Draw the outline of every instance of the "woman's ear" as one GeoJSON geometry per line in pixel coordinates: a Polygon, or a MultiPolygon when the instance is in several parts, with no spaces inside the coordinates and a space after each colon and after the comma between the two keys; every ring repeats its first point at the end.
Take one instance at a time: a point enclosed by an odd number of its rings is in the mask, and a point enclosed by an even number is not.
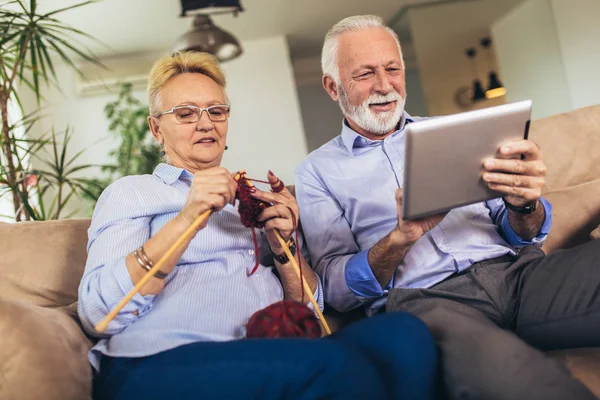
{"type": "Polygon", "coordinates": [[[159,121],[156,117],[148,116],[148,124],[152,134],[156,141],[160,144],[164,144],[164,138],[162,137],[162,133],[160,130],[160,126],[159,121]]]}

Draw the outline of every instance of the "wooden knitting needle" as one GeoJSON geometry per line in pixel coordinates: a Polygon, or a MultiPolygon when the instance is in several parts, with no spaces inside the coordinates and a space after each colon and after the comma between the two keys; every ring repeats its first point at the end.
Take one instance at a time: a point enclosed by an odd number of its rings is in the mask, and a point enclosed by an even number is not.
{"type": "MultiPolygon", "coordinates": [[[[302,283],[304,291],[307,295],[327,335],[331,335],[331,331],[321,311],[319,306],[314,297],[312,291],[309,286],[306,280],[302,279],[301,271],[299,266],[295,258],[292,254],[285,240],[281,236],[278,230],[274,230],[276,238],[277,238],[285,253],[288,258],[289,259],[298,278],[302,283]]],[[[248,180],[248,186],[254,187],[253,183],[248,180]]],[[[236,175],[236,180],[239,179],[239,175],[236,175]]],[[[242,169],[241,173],[245,172],[242,169]]],[[[279,180],[280,184],[282,182],[279,180]]]]}
{"type": "Polygon", "coordinates": [[[212,210],[207,210],[199,216],[196,219],[178,239],[165,253],[158,261],[140,280],[129,292],[111,311],[108,315],[95,326],[95,330],[99,333],[103,333],[107,328],[109,324],[118,314],[123,308],[161,268],[178,248],[187,240],[196,233],[199,226],[209,217],[212,210]]]}
{"type": "Polygon", "coordinates": [[[308,296],[310,301],[313,306],[315,312],[316,312],[327,335],[331,335],[331,331],[320,309],[306,280],[302,279],[301,275],[300,268],[285,241],[277,230],[274,230],[275,235],[282,247],[284,251],[291,263],[295,272],[299,279],[302,283],[304,291],[308,296]]]}

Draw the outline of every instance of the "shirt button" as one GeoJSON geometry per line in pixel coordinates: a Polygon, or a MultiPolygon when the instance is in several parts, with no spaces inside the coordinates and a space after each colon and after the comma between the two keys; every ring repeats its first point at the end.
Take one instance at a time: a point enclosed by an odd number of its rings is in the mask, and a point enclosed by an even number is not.
{"type": "Polygon", "coordinates": [[[255,251],[253,250],[249,250],[248,253],[250,255],[254,255],[255,251]]]}

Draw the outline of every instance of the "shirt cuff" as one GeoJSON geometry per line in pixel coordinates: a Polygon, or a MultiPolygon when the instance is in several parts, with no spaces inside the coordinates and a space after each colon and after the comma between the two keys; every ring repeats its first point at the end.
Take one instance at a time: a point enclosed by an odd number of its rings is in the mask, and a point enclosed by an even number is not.
{"type": "Polygon", "coordinates": [[[552,206],[545,198],[539,198],[545,212],[545,217],[537,236],[530,240],[529,241],[525,240],[518,235],[510,225],[508,218],[508,210],[505,208],[502,212],[500,226],[501,229],[504,234],[505,238],[510,245],[514,247],[522,247],[526,245],[540,245],[544,242],[548,235],[552,224],[552,206]]]}
{"type": "Polygon", "coordinates": [[[346,282],[350,290],[358,297],[364,299],[369,299],[381,297],[391,289],[393,284],[393,276],[383,290],[373,273],[370,265],[368,261],[368,254],[369,250],[364,250],[352,256],[347,262],[345,266],[345,276],[346,282]]]}
{"type": "MultiPolygon", "coordinates": [[[[131,276],[129,272],[124,258],[118,262],[109,267],[110,269],[109,274],[112,279],[108,279],[102,283],[103,292],[107,294],[109,298],[105,299],[106,304],[111,304],[112,309],[134,286],[131,276]]],[[[135,320],[149,312],[152,307],[152,301],[156,295],[142,295],[138,292],[134,296],[130,302],[125,306],[119,314],[119,317],[130,320],[135,320]]]]}
{"type": "MultiPolygon", "coordinates": [[[[320,311],[324,311],[324,302],[323,289],[322,282],[318,274],[314,273],[317,279],[317,288],[315,292],[313,295],[319,307],[320,311]]],[[[312,302],[308,301],[307,305],[310,309],[314,310],[314,306],[313,306],[312,302]]]]}

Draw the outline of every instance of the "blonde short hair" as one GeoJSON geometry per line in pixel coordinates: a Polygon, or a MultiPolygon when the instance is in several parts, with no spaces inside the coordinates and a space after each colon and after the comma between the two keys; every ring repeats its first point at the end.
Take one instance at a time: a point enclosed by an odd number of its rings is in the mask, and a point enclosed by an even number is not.
{"type": "Polygon", "coordinates": [[[158,116],[161,111],[159,107],[160,99],[160,90],[172,77],[185,73],[200,73],[212,79],[225,91],[226,83],[225,75],[217,59],[207,52],[177,52],[170,56],[163,57],[156,61],[150,72],[148,83],[149,107],[150,116],[158,116]]]}

